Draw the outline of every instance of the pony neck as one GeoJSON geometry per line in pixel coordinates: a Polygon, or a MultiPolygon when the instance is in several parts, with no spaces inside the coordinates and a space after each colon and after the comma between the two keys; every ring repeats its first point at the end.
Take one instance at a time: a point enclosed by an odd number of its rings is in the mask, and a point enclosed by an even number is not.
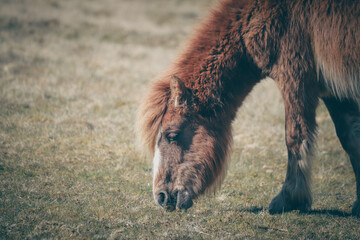
{"type": "Polygon", "coordinates": [[[234,118],[236,110],[239,107],[254,85],[261,79],[259,71],[248,57],[244,53],[244,45],[241,33],[241,10],[243,7],[239,1],[225,1],[217,8],[218,10],[211,13],[200,26],[175,64],[175,74],[183,80],[186,87],[192,91],[194,111],[209,117],[213,115],[220,115],[224,112],[234,118]]]}

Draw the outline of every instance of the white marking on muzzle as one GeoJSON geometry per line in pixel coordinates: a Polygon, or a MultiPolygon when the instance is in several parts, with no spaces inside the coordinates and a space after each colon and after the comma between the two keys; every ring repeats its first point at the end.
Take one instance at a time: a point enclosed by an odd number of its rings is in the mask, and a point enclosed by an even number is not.
{"type": "Polygon", "coordinates": [[[158,143],[161,135],[161,129],[160,129],[158,134],[157,139],[155,146],[155,152],[153,160],[153,186],[154,188],[155,180],[155,179],[157,175],[161,159],[161,153],[158,147],[158,143]]]}
{"type": "Polygon", "coordinates": [[[159,149],[157,145],[155,147],[155,153],[153,161],[153,184],[155,183],[155,179],[158,172],[158,170],[161,158],[161,154],[159,149]]]}

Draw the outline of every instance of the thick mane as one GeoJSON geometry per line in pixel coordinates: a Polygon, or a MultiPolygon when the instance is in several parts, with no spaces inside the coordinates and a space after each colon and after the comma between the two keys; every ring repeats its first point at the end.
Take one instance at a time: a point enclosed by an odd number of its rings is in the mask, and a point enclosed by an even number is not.
{"type": "MultiPolygon", "coordinates": [[[[145,96],[142,100],[138,113],[137,122],[137,126],[138,136],[142,146],[150,153],[153,154],[157,136],[161,124],[162,118],[166,111],[168,102],[170,97],[170,81],[171,75],[176,75],[184,82],[187,88],[191,89],[195,101],[191,107],[195,112],[206,112],[214,110],[216,106],[222,105],[223,99],[219,99],[224,87],[220,82],[222,77],[220,72],[223,72],[223,68],[232,68],[234,59],[229,59],[230,51],[236,51],[234,42],[240,42],[240,35],[236,34],[236,39],[231,39],[226,34],[229,28],[239,29],[231,25],[238,9],[241,1],[228,0],[230,1],[220,2],[217,6],[198,27],[188,42],[182,50],[177,60],[170,67],[167,73],[163,75],[151,83],[145,96]],[[216,43],[220,38],[220,42],[216,43]]],[[[229,114],[233,117],[234,114],[229,114]]]]}
{"type": "Polygon", "coordinates": [[[142,100],[139,108],[137,120],[137,129],[139,140],[144,149],[153,155],[156,142],[156,138],[159,131],[163,115],[165,114],[167,108],[167,104],[170,97],[170,77],[164,77],[152,82],[149,86],[146,94],[142,100]]]}
{"type": "Polygon", "coordinates": [[[219,2],[200,24],[195,30],[177,59],[173,67],[174,72],[179,78],[183,80],[186,87],[192,90],[193,96],[193,109],[198,112],[207,115],[214,111],[218,111],[222,109],[224,102],[228,101],[227,96],[222,93],[234,87],[229,85],[231,85],[231,77],[234,71],[241,54],[243,46],[240,31],[240,22],[237,17],[246,1],[232,0],[228,0],[219,2]]]}

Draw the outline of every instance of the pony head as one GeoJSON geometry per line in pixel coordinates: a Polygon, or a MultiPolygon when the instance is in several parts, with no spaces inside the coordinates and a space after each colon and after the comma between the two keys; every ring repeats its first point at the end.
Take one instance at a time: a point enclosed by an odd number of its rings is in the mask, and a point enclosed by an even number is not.
{"type": "Polygon", "coordinates": [[[223,119],[220,121],[213,117],[207,117],[195,110],[193,106],[193,92],[185,86],[181,79],[174,76],[153,82],[141,104],[138,118],[141,141],[147,146],[154,157],[153,162],[153,194],[156,203],[168,211],[172,211],[176,209],[189,209],[193,204],[193,200],[203,193],[215,191],[220,185],[225,175],[227,155],[231,140],[231,133],[230,120],[223,119]]]}

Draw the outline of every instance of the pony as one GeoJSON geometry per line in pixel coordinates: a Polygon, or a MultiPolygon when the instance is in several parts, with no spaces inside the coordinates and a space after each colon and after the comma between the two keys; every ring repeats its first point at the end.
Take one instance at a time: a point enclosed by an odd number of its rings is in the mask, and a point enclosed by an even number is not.
{"type": "Polygon", "coordinates": [[[225,176],[232,139],[231,125],[241,104],[256,84],[266,77],[272,78],[280,90],[285,108],[285,138],[288,154],[288,161],[286,177],[280,192],[270,203],[269,212],[273,214],[295,210],[306,211],[310,209],[312,203],[311,186],[311,161],[314,151],[317,125],[315,120],[316,108],[320,98],[324,102],[334,123],[337,135],[344,149],[349,156],[356,178],[356,200],[352,209],[352,214],[360,218],[360,114],[359,110],[360,82],[360,3],[356,1],[320,0],[287,1],[259,0],[222,0],[203,21],[178,56],[165,73],[150,83],[148,90],[140,104],[137,120],[138,124],[137,128],[142,145],[153,155],[153,195],[156,203],[168,211],[190,208],[197,197],[209,191],[214,191],[219,188],[225,176]]]}

